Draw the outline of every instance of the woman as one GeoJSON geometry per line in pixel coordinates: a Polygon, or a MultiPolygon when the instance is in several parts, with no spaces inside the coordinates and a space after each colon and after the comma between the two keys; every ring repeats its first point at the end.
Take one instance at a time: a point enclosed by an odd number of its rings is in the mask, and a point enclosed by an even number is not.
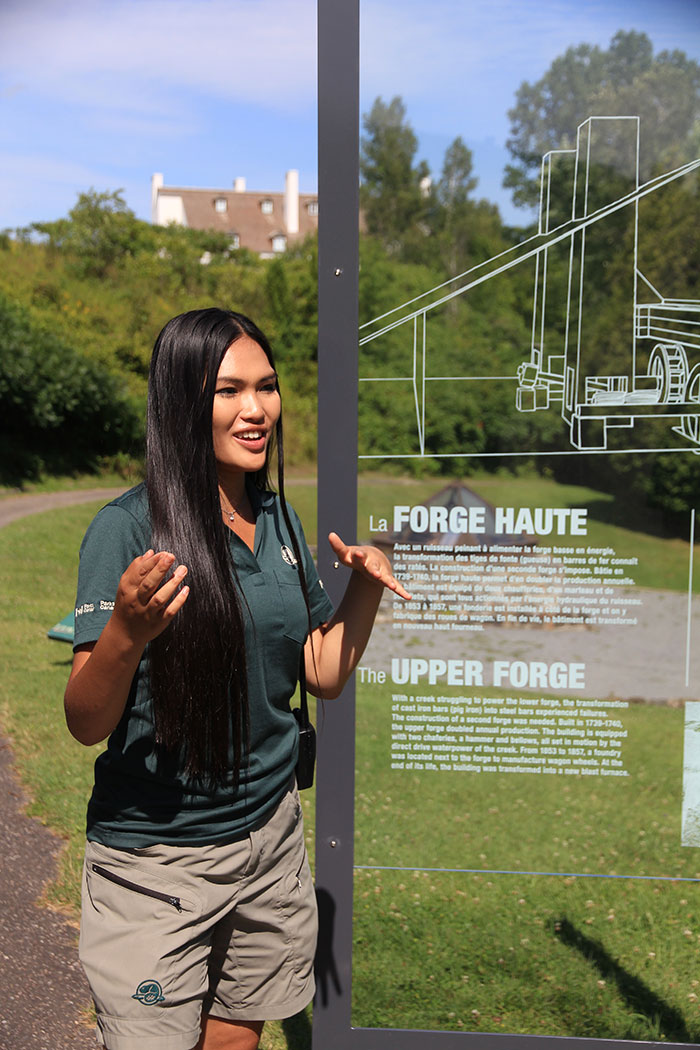
{"type": "Polygon", "coordinates": [[[318,577],[298,520],[284,500],[280,393],[270,347],[261,331],[244,316],[215,308],[182,314],[167,324],[155,343],[149,379],[146,482],[104,507],[90,526],[81,548],[74,661],[64,700],[69,731],[87,747],[110,739],[97,761],[88,815],[80,953],[96,1003],[99,1035],[110,1050],[255,1050],[265,1020],[291,1016],[312,1000],[316,915],[294,779],[298,732],[289,707],[302,659],[310,692],[319,697],[337,697],[365,648],[384,586],[408,598],[392,575],[387,558],[375,548],[346,546],[335,533],[328,537],[338,562],[354,570],[339,608],[334,612],[318,577]],[[279,496],[268,491],[268,463],[277,444],[279,496]]]}

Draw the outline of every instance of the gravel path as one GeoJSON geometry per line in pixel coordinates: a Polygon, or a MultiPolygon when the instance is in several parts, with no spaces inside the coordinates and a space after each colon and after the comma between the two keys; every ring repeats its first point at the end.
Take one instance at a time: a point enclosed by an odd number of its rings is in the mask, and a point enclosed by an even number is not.
{"type": "MultiPolygon", "coordinates": [[[[406,657],[481,660],[485,666],[496,660],[585,663],[586,667],[586,696],[655,702],[700,699],[700,598],[693,598],[688,617],[688,594],[637,588],[629,593],[642,602],[631,609],[638,622],[633,626],[558,626],[552,629],[533,626],[504,626],[486,625],[482,632],[393,630],[391,598],[383,599],[379,617],[361,664],[374,670],[390,671],[392,657],[406,657]]],[[[624,605],[625,590],[621,588],[620,603],[624,605]]],[[[570,695],[565,688],[559,695],[570,695]]]]}

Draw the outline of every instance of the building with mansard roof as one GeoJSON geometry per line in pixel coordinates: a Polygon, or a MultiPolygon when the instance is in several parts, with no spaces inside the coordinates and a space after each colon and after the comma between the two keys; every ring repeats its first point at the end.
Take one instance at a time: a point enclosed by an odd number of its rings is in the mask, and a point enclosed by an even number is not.
{"type": "Polygon", "coordinates": [[[299,193],[299,171],[291,170],[286,173],[284,192],[248,191],[245,178],[236,178],[231,189],[209,189],[164,186],[164,175],[157,173],[152,176],[152,222],[159,225],[178,224],[201,230],[213,230],[230,235],[232,246],[246,248],[265,258],[273,258],[283,253],[290,246],[318,229],[318,194],[299,193]]]}

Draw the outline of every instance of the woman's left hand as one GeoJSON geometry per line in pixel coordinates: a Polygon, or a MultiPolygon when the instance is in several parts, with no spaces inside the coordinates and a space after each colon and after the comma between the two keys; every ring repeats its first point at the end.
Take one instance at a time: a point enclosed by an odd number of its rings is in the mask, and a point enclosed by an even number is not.
{"type": "Polygon", "coordinates": [[[410,601],[412,597],[396,579],[392,573],[389,558],[378,548],[371,546],[357,545],[347,546],[336,533],[332,531],[328,538],[338,563],[346,566],[366,577],[370,581],[392,590],[399,596],[410,601]]]}

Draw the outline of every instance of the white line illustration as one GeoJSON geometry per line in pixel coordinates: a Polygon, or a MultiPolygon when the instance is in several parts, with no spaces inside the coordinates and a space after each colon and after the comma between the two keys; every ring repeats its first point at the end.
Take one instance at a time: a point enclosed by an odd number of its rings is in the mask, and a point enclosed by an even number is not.
{"type": "MultiPolygon", "coordinates": [[[[395,451],[391,458],[416,458],[441,454],[438,448],[426,452],[426,402],[433,381],[515,383],[515,408],[520,413],[557,410],[566,426],[572,452],[620,452],[620,442],[609,448],[610,431],[626,429],[631,437],[627,451],[671,451],[631,440],[635,422],[642,418],[669,419],[675,433],[684,439],[685,449],[700,454],[700,300],[668,297],[647,278],[638,265],[639,205],[642,200],[700,168],[700,157],[640,184],[640,120],[638,116],[590,116],[577,129],[576,149],[550,151],[542,158],[538,231],[534,236],[361,326],[360,347],[408,324],[412,339],[413,374],[405,376],[360,375],[360,383],[394,381],[412,383],[415,406],[417,448],[395,451]],[[429,316],[448,302],[528,261],[534,265],[533,313],[529,354],[513,375],[430,375],[429,316]],[[604,254],[615,217],[629,209],[632,213],[627,245],[613,244],[617,256],[627,248],[629,265],[626,280],[629,308],[626,330],[614,333],[619,346],[626,347],[624,370],[601,361],[590,336],[591,318],[586,299],[587,279],[604,254]],[[550,265],[553,256],[565,257],[568,274],[565,304],[551,286],[550,265]],[[610,157],[626,192],[606,201],[606,180],[597,177],[601,171],[611,171],[610,157]],[[561,186],[567,186],[569,209],[561,215],[561,186]]],[[[450,456],[484,454],[467,448],[450,456]]],[[[498,452],[501,456],[523,455],[522,449],[498,452]]],[[[361,459],[388,457],[361,455],[361,459]]]]}
{"type": "Polygon", "coordinates": [[[690,682],[691,644],[692,612],[693,576],[694,547],[695,543],[695,508],[691,508],[690,523],[689,556],[688,591],[687,619],[686,642],[686,663],[685,682],[687,688],[690,682]]]}
{"type": "Polygon", "coordinates": [[[700,847],[700,702],[687,702],[685,706],[685,724],[683,766],[683,791],[681,844],[685,846],[700,847]]]}

